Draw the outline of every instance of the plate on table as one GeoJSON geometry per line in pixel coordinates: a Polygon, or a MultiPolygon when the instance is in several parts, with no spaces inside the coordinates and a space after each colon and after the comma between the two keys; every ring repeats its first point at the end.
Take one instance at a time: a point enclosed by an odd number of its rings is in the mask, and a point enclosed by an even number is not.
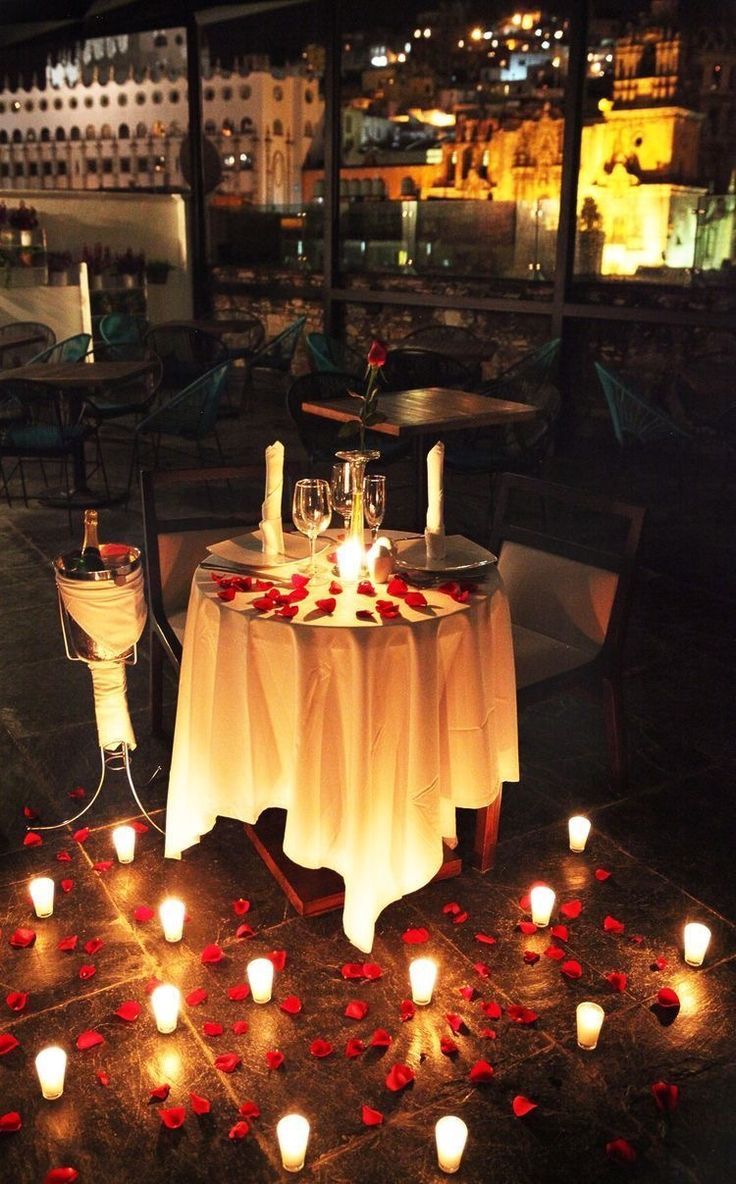
{"type": "MultiPolygon", "coordinates": [[[[284,566],[308,559],[310,552],[309,541],[306,536],[291,532],[284,532],[284,552],[277,555],[267,554],[262,549],[262,539],[260,531],[254,531],[231,539],[209,545],[207,549],[211,556],[217,560],[225,562],[235,570],[239,567],[246,568],[274,568],[284,566]]],[[[315,554],[320,554],[334,544],[334,540],[324,537],[318,537],[315,546],[315,554]]],[[[206,561],[205,566],[213,566],[206,561]]]]}
{"type": "Polygon", "coordinates": [[[452,535],[445,538],[445,556],[441,559],[428,559],[424,538],[401,541],[397,542],[395,563],[398,570],[413,573],[425,580],[436,578],[464,578],[481,577],[489,567],[497,564],[497,557],[492,553],[473,541],[458,535],[452,535]]]}

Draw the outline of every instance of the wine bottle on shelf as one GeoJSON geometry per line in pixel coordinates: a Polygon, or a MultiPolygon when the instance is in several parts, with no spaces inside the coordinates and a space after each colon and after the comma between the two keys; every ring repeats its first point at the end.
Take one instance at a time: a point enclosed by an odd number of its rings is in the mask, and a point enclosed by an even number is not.
{"type": "Polygon", "coordinates": [[[79,564],[77,570],[93,572],[106,570],[106,566],[102,559],[98,537],[98,514],[96,509],[86,509],[84,513],[84,533],[79,564]]]}

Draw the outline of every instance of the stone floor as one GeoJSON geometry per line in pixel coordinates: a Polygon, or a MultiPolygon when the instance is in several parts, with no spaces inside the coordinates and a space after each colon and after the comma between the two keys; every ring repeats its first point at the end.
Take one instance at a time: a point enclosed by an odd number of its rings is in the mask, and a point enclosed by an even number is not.
{"type": "MultiPolygon", "coordinates": [[[[625,1178],[665,1184],[720,1184],[736,1176],[736,878],[734,874],[734,491],[720,457],[708,458],[696,480],[662,458],[625,459],[607,446],[570,442],[551,465],[551,473],[568,482],[624,494],[650,507],[629,632],[626,695],[631,751],[630,790],[619,798],[608,787],[600,721],[595,706],[567,699],[529,711],[521,721],[521,782],[506,787],[497,864],[485,878],[471,871],[396,903],[380,917],[372,959],[383,973],[368,981],[344,980],[340,967],[357,959],[335,913],[308,922],[295,915],[235,823],[224,821],[179,863],[163,862],[161,838],[152,828],[141,834],[132,866],[110,865],[112,824],[131,816],[131,800],[120,777],[88,818],[90,837],[77,843],[70,828],[45,836],[42,846],[23,846],[28,808],[52,822],[84,804],[70,794],[95,785],[96,747],[87,674],[64,659],[49,559],[69,544],[65,515],[33,505],[0,508],[0,1177],[9,1184],[40,1184],[54,1167],[76,1169],[51,1179],[114,1183],[281,1179],[274,1127],[281,1114],[298,1107],[313,1125],[304,1178],[332,1184],[439,1180],[431,1131],[442,1113],[461,1114],[470,1130],[460,1181],[593,1183],[625,1178]],[[537,877],[555,884],[559,903],[582,902],[563,939],[520,932],[520,898],[537,877]],[[147,990],[154,977],[206,995],[186,1007],[176,1035],[159,1037],[149,1011],[147,990]],[[285,951],[270,1007],[231,997],[249,956],[285,951]],[[180,888],[191,914],[181,946],[165,946],[154,920],[136,920],[136,910],[180,888]],[[439,985],[433,1005],[402,1022],[409,959],[420,951],[439,961],[439,985]],[[56,1104],[41,1101],[32,1063],[38,1049],[57,1040],[70,1050],[66,1090],[56,1104]],[[600,1001],[607,1014],[598,1050],[587,1054],[575,1047],[574,1008],[584,998],[600,1001]],[[681,931],[687,919],[706,921],[714,935],[703,970],[688,969],[682,959],[681,931]],[[54,918],[34,920],[27,895],[28,878],[50,873],[58,885],[54,918]],[[566,819],[577,810],[589,813],[594,827],[586,854],[573,856],[566,848],[566,819]],[[416,1080],[398,1093],[384,1083],[396,1063],[409,1065],[416,1080]],[[651,1086],[663,1082],[679,1088],[677,1108],[658,1106],[651,1086]],[[217,1070],[215,1056],[234,1052],[242,1062],[232,1074],[217,1070]],[[418,948],[401,940],[407,929],[426,928],[430,939],[418,948]],[[494,1066],[492,1080],[474,1083],[470,1071],[479,1060],[494,1066]],[[224,951],[220,963],[203,965],[200,952],[214,942],[224,951]],[[362,1022],[343,1015],[351,999],[369,1004],[362,1022]],[[184,1125],[168,1130],[161,1115],[184,1107],[184,1125]],[[126,1001],[141,1005],[139,1017],[128,1022],[115,1014],[126,1001]],[[33,946],[13,948],[15,930],[35,930],[33,946]],[[677,992],[679,1009],[657,1005],[661,988],[677,992]],[[315,1038],[335,1045],[324,1060],[309,1054],[315,1038]],[[75,1044],[90,1029],[103,1041],[81,1052],[75,1044]],[[353,1060],[344,1054],[351,1037],[370,1045],[353,1060]],[[565,961],[578,962],[582,977],[568,980],[560,971],[565,961]],[[295,1016],[278,1007],[291,994],[304,1004],[295,1016]],[[512,1004],[536,1013],[532,1023],[515,1022],[512,1004]],[[375,1029],[390,1033],[390,1048],[370,1046],[375,1029]],[[278,1049],[286,1058],[281,1069],[270,1068],[265,1054],[278,1049]],[[513,1112],[518,1096],[537,1105],[524,1117],[513,1112]],[[384,1116],[381,1125],[365,1125],[364,1105],[384,1116]],[[443,906],[455,901],[469,917],[460,923],[443,906]],[[620,992],[605,978],[613,970],[627,975],[620,992]],[[235,936],[244,918],[256,932],[248,941],[235,936]],[[623,933],[604,931],[606,916],[623,923],[623,933]],[[208,1100],[208,1113],[196,1114],[192,1094],[208,1100]],[[439,1038],[452,1037],[458,1051],[444,1055],[439,1038]],[[245,919],[233,906],[242,897],[252,903],[245,919]],[[462,1017],[461,1031],[454,1036],[447,1015],[462,1017]],[[58,950],[64,937],[77,938],[75,950],[58,950]],[[169,1096],[155,1101],[151,1091],[166,1083],[169,1096]],[[544,955],[552,944],[564,959],[544,955]]],[[[129,676],[130,703],[139,740],[134,775],[155,818],[163,820],[165,776],[145,785],[168,751],[147,732],[146,645],[129,676]]],[[[228,456],[249,460],[277,435],[297,450],[274,394],[259,401],[259,414],[224,423],[228,456]]],[[[449,527],[480,535],[485,485],[448,480],[449,527]]],[[[103,537],[141,540],[140,509],[136,499],[101,514],[103,537]]],[[[392,477],[390,525],[400,525],[409,474],[392,477]]],[[[113,482],[125,473],[127,441],[123,435],[109,449],[113,482]]]]}

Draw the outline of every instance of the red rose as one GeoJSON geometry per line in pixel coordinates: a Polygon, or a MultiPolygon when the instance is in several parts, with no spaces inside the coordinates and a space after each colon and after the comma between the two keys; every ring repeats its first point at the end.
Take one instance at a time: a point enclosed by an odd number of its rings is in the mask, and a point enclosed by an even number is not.
{"type": "Polygon", "coordinates": [[[368,353],[367,362],[370,367],[382,367],[385,363],[387,359],[387,348],[380,340],[374,340],[368,353]]]}

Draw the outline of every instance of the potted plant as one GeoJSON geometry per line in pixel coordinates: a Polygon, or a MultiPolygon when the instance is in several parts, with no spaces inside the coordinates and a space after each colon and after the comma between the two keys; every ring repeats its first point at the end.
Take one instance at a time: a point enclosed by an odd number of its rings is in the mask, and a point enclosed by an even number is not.
{"type": "Polygon", "coordinates": [[[145,256],[142,252],[134,253],[130,247],[124,253],[115,256],[115,271],[122,281],[122,287],[132,287],[142,284],[145,267],[145,256]]]}
{"type": "Polygon", "coordinates": [[[101,243],[96,243],[92,249],[85,244],[82,251],[81,260],[87,264],[90,280],[90,288],[97,289],[104,287],[104,277],[112,271],[112,259],[109,247],[103,248],[101,243]]]}
{"type": "Polygon", "coordinates": [[[49,252],[47,262],[50,286],[66,286],[68,283],[68,274],[73,262],[70,252],[49,252]]]}
{"type": "Polygon", "coordinates": [[[166,284],[169,272],[174,269],[173,265],[166,260],[152,259],[146,263],[145,273],[147,281],[152,284],[166,284]]]}

